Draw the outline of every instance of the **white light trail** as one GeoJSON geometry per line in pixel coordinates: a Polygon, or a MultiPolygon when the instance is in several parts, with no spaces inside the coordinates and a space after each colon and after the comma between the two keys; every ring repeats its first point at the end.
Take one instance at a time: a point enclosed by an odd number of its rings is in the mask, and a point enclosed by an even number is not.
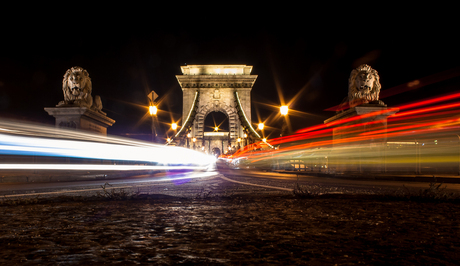
{"type": "Polygon", "coordinates": [[[214,164],[216,158],[201,152],[179,147],[172,147],[154,144],[135,140],[103,136],[76,131],[63,130],[21,123],[7,122],[0,120],[0,155],[14,155],[60,157],[90,159],[116,161],[132,162],[133,165],[124,164],[115,166],[113,162],[98,164],[1,164],[0,169],[43,169],[84,170],[143,170],[182,169],[202,169],[214,164]],[[145,163],[151,165],[141,165],[145,163]]]}
{"type": "Polygon", "coordinates": [[[140,165],[108,165],[86,164],[0,164],[0,170],[106,170],[121,171],[144,170],[205,170],[208,168],[205,166],[162,166],[140,165]]]}
{"type": "Polygon", "coordinates": [[[36,155],[45,156],[73,157],[78,158],[100,159],[107,160],[139,161],[148,162],[156,162],[162,164],[211,164],[213,159],[211,156],[191,150],[177,147],[151,146],[144,147],[81,141],[47,139],[0,134],[0,154],[36,155]]]}

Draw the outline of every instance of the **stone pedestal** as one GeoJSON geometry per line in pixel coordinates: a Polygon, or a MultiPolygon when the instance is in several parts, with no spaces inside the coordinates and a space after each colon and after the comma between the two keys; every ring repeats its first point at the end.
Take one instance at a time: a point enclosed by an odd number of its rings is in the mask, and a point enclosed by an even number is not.
{"type": "Polygon", "coordinates": [[[67,128],[80,129],[98,133],[100,134],[107,135],[107,127],[112,126],[116,121],[108,117],[107,117],[106,113],[100,111],[96,111],[86,107],[81,107],[63,106],[61,107],[48,107],[44,109],[48,114],[55,117],[55,123],[56,127],[61,128],[67,128]]]}
{"type": "Polygon", "coordinates": [[[376,104],[364,104],[349,109],[330,118],[323,122],[330,123],[333,128],[333,145],[329,169],[338,172],[358,172],[362,173],[375,172],[384,172],[384,156],[386,141],[387,118],[399,110],[376,104]]]}

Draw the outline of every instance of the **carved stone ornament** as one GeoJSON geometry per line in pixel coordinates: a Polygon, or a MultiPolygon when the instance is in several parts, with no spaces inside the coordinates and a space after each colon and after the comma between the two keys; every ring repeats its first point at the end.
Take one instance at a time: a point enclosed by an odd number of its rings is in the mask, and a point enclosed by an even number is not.
{"type": "Polygon", "coordinates": [[[354,107],[359,105],[368,103],[375,104],[384,105],[384,103],[379,100],[379,96],[381,87],[379,80],[379,76],[376,70],[366,64],[362,64],[357,68],[352,71],[349,78],[349,85],[348,96],[349,108],[354,107]]]}
{"type": "Polygon", "coordinates": [[[87,71],[80,67],[76,66],[67,70],[64,76],[63,80],[63,84],[62,88],[64,96],[64,101],[59,102],[58,107],[61,106],[86,107],[98,111],[102,111],[102,105],[101,100],[99,96],[95,96],[94,101],[92,95],[92,85],[91,80],[87,71]]]}
{"type": "Polygon", "coordinates": [[[213,95],[213,99],[220,99],[221,97],[221,95],[219,89],[216,88],[213,95]]]}

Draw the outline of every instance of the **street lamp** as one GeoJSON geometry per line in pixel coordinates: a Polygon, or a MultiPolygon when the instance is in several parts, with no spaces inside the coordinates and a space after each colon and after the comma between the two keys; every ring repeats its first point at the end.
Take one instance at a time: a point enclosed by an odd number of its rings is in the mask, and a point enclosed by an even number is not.
{"type": "Polygon", "coordinates": [[[152,105],[150,106],[149,107],[149,112],[151,116],[156,115],[157,115],[158,108],[156,106],[152,105]]]}
{"type": "Polygon", "coordinates": [[[186,138],[187,136],[186,141],[186,147],[189,148],[190,148],[190,140],[192,136],[191,133],[187,133],[186,138]]]}
{"type": "Polygon", "coordinates": [[[284,136],[287,126],[287,115],[289,110],[288,106],[284,105],[280,107],[280,112],[283,117],[284,115],[282,128],[281,131],[280,136],[284,136]]]}
{"type": "Polygon", "coordinates": [[[177,123],[172,123],[171,125],[171,129],[174,130],[176,130],[178,126],[177,127],[177,123]]]}
{"type": "Polygon", "coordinates": [[[288,106],[284,105],[280,107],[280,111],[281,115],[285,116],[287,115],[289,110],[288,106]]]}
{"type": "Polygon", "coordinates": [[[263,123],[259,123],[258,125],[258,129],[261,130],[265,129],[264,128],[264,124],[263,123]]]}
{"type": "Polygon", "coordinates": [[[147,96],[149,103],[149,112],[152,118],[152,142],[155,142],[157,135],[156,129],[155,127],[157,111],[158,111],[156,104],[155,106],[155,101],[158,97],[158,95],[152,90],[147,96]]]}
{"type": "Polygon", "coordinates": [[[154,105],[150,105],[149,108],[149,112],[152,118],[152,124],[151,128],[152,132],[152,142],[154,142],[156,141],[156,137],[157,133],[156,134],[155,119],[157,114],[158,108],[154,105]]]}

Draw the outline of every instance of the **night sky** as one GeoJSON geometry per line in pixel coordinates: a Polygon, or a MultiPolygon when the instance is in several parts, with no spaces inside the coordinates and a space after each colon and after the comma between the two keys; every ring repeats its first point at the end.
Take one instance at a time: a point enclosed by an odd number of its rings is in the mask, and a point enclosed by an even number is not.
{"type": "MultiPolygon", "coordinates": [[[[214,26],[190,27],[186,25],[165,27],[155,22],[143,23],[141,27],[133,23],[125,27],[119,25],[85,28],[83,35],[77,25],[53,27],[39,23],[3,32],[0,53],[0,117],[53,124],[55,120],[44,111],[43,107],[53,107],[63,99],[61,84],[66,70],[74,66],[81,66],[89,72],[93,87],[92,95],[101,95],[104,110],[116,123],[108,129],[108,134],[125,135],[141,138],[150,133],[150,120],[142,119],[147,112],[147,93],[153,90],[160,96],[161,101],[159,117],[160,122],[169,123],[180,118],[182,110],[182,92],[174,75],[181,75],[180,66],[198,64],[244,64],[253,66],[252,74],[259,76],[252,90],[252,121],[264,120],[277,110],[272,107],[280,104],[277,87],[281,89],[286,103],[302,90],[290,107],[295,110],[290,117],[293,130],[321,123],[336,113],[325,109],[338,105],[347,96],[349,75],[352,69],[366,62],[379,72],[382,90],[394,88],[422,78],[458,67],[459,52],[457,36],[445,28],[428,27],[429,23],[421,25],[418,20],[412,20],[397,27],[387,25],[366,27],[358,25],[329,23],[318,25],[296,23],[259,26],[251,23],[235,28],[222,22],[214,26]]],[[[458,90],[460,73],[457,69],[450,79],[404,92],[382,99],[389,106],[395,105],[458,90]]],[[[277,127],[279,122],[273,121],[272,126],[277,127]]]]}

